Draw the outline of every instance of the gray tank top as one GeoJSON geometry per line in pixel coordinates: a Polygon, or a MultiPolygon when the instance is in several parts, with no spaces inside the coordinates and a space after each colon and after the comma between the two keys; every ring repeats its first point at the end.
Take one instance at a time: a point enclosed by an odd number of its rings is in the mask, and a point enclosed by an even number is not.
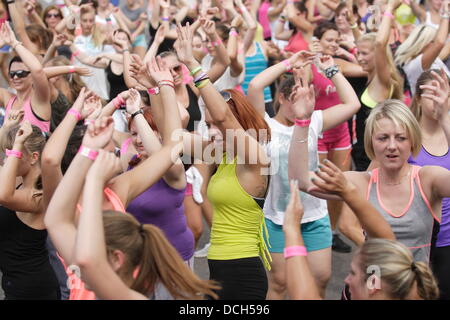
{"type": "Polygon", "coordinates": [[[433,212],[431,207],[423,191],[420,183],[419,174],[420,166],[412,166],[410,178],[411,188],[411,193],[409,202],[407,206],[399,216],[395,215],[386,208],[382,202],[379,190],[379,173],[378,168],[368,173],[371,177],[368,187],[367,198],[370,203],[378,210],[390,225],[398,241],[402,243],[411,249],[415,261],[422,261],[428,263],[429,259],[432,233],[433,229],[433,219],[438,220],[433,212]]]}

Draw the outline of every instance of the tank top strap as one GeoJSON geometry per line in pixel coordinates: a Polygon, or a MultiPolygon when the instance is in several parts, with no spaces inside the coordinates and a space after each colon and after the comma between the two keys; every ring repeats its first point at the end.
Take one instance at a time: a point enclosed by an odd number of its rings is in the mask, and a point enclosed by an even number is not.
{"type": "Polygon", "coordinates": [[[411,179],[415,179],[414,180],[419,190],[421,196],[431,214],[436,221],[440,223],[441,221],[437,217],[437,216],[431,206],[429,201],[424,192],[422,188],[420,179],[419,172],[421,168],[420,166],[412,165],[412,175],[411,179]]]}
{"type": "Polygon", "coordinates": [[[5,113],[5,119],[8,116],[16,99],[17,99],[17,96],[12,96],[8,101],[6,106],[5,113]]]}
{"type": "Polygon", "coordinates": [[[366,200],[369,200],[371,188],[372,188],[372,184],[375,183],[375,185],[378,181],[378,172],[379,172],[378,168],[376,168],[371,171],[368,172],[370,179],[367,187],[366,200]]]}
{"type": "Polygon", "coordinates": [[[104,190],[105,195],[109,201],[113,206],[114,209],[123,213],[127,213],[126,212],[125,208],[122,202],[116,193],[111,189],[107,187],[104,190]]]}

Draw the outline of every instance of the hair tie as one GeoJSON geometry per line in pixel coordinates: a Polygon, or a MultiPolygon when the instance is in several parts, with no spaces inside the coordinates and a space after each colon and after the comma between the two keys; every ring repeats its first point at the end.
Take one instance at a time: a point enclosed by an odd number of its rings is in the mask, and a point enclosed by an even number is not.
{"type": "Polygon", "coordinates": [[[141,223],[139,226],[139,231],[141,234],[141,235],[145,232],[144,227],[145,226],[141,223]]]}
{"type": "Polygon", "coordinates": [[[413,261],[411,265],[411,268],[413,272],[416,272],[417,268],[417,267],[414,261],[413,261]]]}

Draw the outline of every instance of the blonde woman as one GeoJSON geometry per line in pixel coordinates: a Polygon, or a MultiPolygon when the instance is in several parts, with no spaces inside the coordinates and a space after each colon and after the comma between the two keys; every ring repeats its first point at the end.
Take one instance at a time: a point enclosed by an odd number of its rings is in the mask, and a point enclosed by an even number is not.
{"type": "MultiPolygon", "coordinates": [[[[442,199],[450,195],[450,172],[446,169],[436,166],[415,166],[408,163],[409,156],[417,157],[422,145],[422,136],[419,124],[408,107],[398,100],[387,100],[378,104],[368,118],[365,133],[364,145],[371,160],[379,162],[379,167],[369,172],[358,172],[350,171],[343,173],[381,214],[390,225],[397,239],[411,249],[415,261],[429,262],[433,224],[435,220],[440,224],[442,199]]],[[[300,189],[323,198],[323,194],[329,195],[328,191],[317,187],[311,182],[307,168],[303,163],[307,158],[307,147],[293,141],[305,139],[307,133],[304,128],[296,128],[291,145],[289,159],[289,178],[300,179],[300,189]]],[[[325,179],[327,174],[333,175],[326,167],[320,166],[314,178],[325,179]]],[[[310,111],[305,111],[303,118],[310,119],[310,111]]]]}
{"type": "Polygon", "coordinates": [[[418,77],[426,70],[430,69],[444,69],[450,78],[450,71],[445,65],[439,57],[440,52],[444,47],[448,36],[449,28],[449,20],[450,14],[448,5],[450,2],[447,0],[442,3],[443,12],[439,26],[437,30],[429,25],[423,24],[415,28],[410,35],[405,41],[397,50],[395,57],[395,61],[396,65],[402,68],[405,74],[411,90],[412,96],[415,92],[415,88],[418,77]]]}

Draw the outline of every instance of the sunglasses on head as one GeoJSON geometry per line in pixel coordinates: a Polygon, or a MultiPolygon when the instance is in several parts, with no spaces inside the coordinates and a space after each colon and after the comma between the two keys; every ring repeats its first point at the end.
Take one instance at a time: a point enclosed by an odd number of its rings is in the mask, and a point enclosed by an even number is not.
{"type": "Polygon", "coordinates": [[[50,17],[57,18],[61,18],[61,15],[59,13],[55,14],[48,13],[47,15],[46,13],[46,18],[52,18],[50,17]]]}
{"type": "Polygon", "coordinates": [[[220,91],[220,93],[222,97],[225,101],[225,102],[229,102],[231,99],[232,98],[230,93],[227,91],[220,91]]]}
{"type": "Polygon", "coordinates": [[[23,78],[27,77],[30,73],[30,71],[22,70],[19,70],[15,71],[10,71],[9,74],[10,78],[13,78],[17,76],[19,78],[23,78]]]}

